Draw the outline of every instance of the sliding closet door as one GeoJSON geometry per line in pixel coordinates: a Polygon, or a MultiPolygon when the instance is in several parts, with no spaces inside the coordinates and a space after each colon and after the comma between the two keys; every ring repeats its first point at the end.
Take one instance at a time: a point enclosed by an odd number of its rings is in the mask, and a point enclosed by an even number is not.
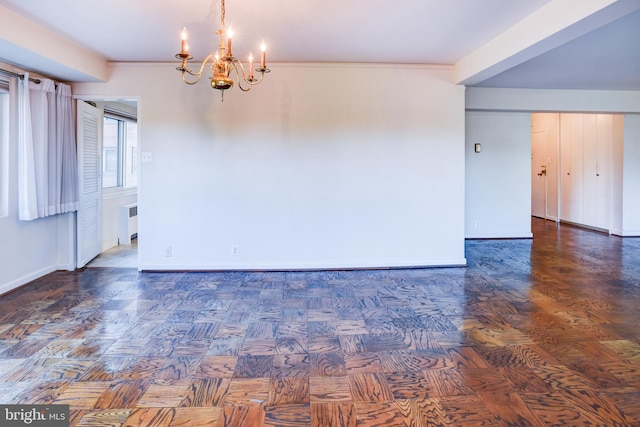
{"type": "Polygon", "coordinates": [[[583,158],[584,154],[583,139],[584,134],[583,125],[584,123],[582,114],[561,114],[561,161],[563,166],[562,183],[562,220],[577,223],[583,223],[584,195],[584,190],[583,173],[584,165],[583,158]]]}
{"type": "Polygon", "coordinates": [[[102,145],[102,113],[99,109],[92,106],[83,101],[77,101],[77,131],[80,202],[77,217],[77,268],[83,267],[101,252],[102,246],[101,217],[102,201],[101,153],[102,145]]]}
{"type": "Polygon", "coordinates": [[[596,118],[597,119],[596,176],[596,203],[595,226],[602,229],[611,230],[612,226],[611,221],[612,214],[613,176],[613,115],[607,114],[598,114],[596,118]]]}
{"type": "Polygon", "coordinates": [[[597,160],[598,152],[597,148],[598,144],[597,135],[597,120],[595,114],[583,114],[583,189],[584,193],[583,198],[583,216],[580,223],[591,226],[596,226],[597,210],[597,183],[598,179],[597,172],[597,160]]]}
{"type": "Polygon", "coordinates": [[[607,230],[611,230],[613,182],[613,116],[609,114],[561,114],[560,124],[561,130],[561,219],[566,221],[607,230]]]}

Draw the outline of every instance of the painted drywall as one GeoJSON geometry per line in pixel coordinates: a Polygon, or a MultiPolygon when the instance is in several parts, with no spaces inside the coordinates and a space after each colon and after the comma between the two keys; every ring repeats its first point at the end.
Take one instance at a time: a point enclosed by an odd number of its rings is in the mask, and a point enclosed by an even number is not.
{"type": "Polygon", "coordinates": [[[74,95],[81,98],[132,97],[139,99],[138,117],[141,158],[147,153],[152,161],[140,164],[139,199],[139,257],[141,269],[283,269],[453,265],[464,264],[464,88],[451,83],[451,69],[408,66],[341,64],[275,64],[264,82],[247,94],[233,88],[221,103],[220,94],[209,88],[206,81],[194,86],[183,85],[174,64],[112,64],[108,84],[74,84],[74,95]]]}
{"type": "Polygon", "coordinates": [[[640,91],[610,91],[588,90],[554,90],[532,89],[491,88],[473,87],[466,90],[466,110],[514,111],[543,112],[583,112],[640,113],[640,91]]]}
{"type": "Polygon", "coordinates": [[[624,143],[623,178],[623,229],[621,234],[625,236],[640,236],[640,197],[638,196],[640,187],[640,114],[626,114],[624,117],[624,143]]]}
{"type": "Polygon", "coordinates": [[[475,112],[466,112],[466,168],[465,201],[465,238],[531,238],[531,179],[530,174],[531,152],[531,115],[527,113],[475,112]],[[481,144],[481,151],[476,153],[474,148],[477,143],[481,144]]]}
{"type": "Polygon", "coordinates": [[[27,69],[64,81],[105,81],[107,77],[107,60],[96,52],[46,27],[32,21],[0,4],[0,51],[3,57],[27,69]]]}
{"type": "Polygon", "coordinates": [[[137,193],[130,193],[121,194],[117,192],[105,197],[103,192],[102,209],[102,228],[102,251],[106,250],[118,245],[118,234],[119,214],[121,207],[129,205],[137,202],[137,193]]]}

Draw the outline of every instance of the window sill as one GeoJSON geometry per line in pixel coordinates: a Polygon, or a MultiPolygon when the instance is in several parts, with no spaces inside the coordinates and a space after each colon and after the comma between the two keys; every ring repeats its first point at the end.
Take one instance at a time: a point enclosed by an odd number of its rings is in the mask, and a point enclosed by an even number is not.
{"type": "Polygon", "coordinates": [[[102,194],[102,199],[107,199],[126,196],[131,195],[137,195],[137,187],[129,187],[125,188],[121,187],[115,187],[113,188],[107,188],[103,189],[102,194]]]}

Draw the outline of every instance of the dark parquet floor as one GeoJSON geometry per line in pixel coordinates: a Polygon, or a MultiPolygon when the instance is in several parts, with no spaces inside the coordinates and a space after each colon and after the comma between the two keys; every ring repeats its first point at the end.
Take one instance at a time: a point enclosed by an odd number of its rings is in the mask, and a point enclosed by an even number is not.
{"type": "Polygon", "coordinates": [[[70,404],[72,426],[534,426],[557,425],[594,426],[640,426],[640,241],[533,219],[534,240],[474,240],[466,242],[467,268],[302,272],[144,273],[125,268],[98,268],[50,274],[0,298],[0,403],[70,404]]]}

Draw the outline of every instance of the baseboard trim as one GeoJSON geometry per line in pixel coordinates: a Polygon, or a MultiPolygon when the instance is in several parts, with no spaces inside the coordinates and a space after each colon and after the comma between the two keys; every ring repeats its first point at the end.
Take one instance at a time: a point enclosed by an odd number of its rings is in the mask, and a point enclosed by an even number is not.
{"type": "Polygon", "coordinates": [[[32,281],[58,270],[58,266],[50,266],[45,268],[35,271],[4,284],[0,285],[0,296],[12,291],[32,281]]]}

